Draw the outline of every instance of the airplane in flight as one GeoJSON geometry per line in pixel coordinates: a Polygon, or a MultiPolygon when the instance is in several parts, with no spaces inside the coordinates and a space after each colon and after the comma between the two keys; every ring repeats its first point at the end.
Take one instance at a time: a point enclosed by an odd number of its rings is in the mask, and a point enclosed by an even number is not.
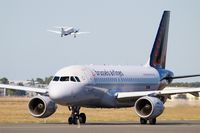
{"type": "Polygon", "coordinates": [[[61,37],[71,35],[75,36],[73,37],[76,38],[76,36],[82,34],[87,34],[91,32],[80,32],[79,29],[77,29],[73,27],[68,27],[65,26],[61,27],[54,27],[57,28],[61,29],[61,31],[49,30],[47,31],[52,32],[58,34],[62,35],[61,36],[61,37]]]}
{"type": "Polygon", "coordinates": [[[86,117],[85,113],[80,112],[81,107],[94,108],[115,108],[134,107],[137,115],[139,116],[141,124],[156,124],[156,118],[161,115],[164,110],[164,104],[170,96],[176,94],[189,93],[195,96],[199,96],[200,88],[170,89],[163,89],[167,86],[175,79],[194,77],[200,76],[199,74],[195,75],[174,76],[173,72],[165,68],[166,62],[167,47],[170,11],[164,11],[158,30],[148,62],[144,66],[110,65],[77,65],[61,68],[55,75],[47,88],[36,88],[21,86],[17,86],[0,84],[0,88],[5,88],[35,92],[39,94],[31,98],[28,104],[28,109],[31,115],[38,118],[45,118],[50,116],[57,110],[57,104],[67,106],[71,113],[68,119],[68,124],[86,123],[86,117]]]}

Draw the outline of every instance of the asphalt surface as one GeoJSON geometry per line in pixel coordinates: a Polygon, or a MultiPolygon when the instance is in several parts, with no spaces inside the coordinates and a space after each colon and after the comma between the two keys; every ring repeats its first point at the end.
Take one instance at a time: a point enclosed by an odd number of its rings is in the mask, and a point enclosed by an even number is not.
{"type": "Polygon", "coordinates": [[[118,123],[120,122],[114,123],[116,122],[110,123],[90,123],[83,125],[69,125],[65,123],[60,123],[42,124],[0,124],[0,133],[196,133],[200,132],[200,121],[162,121],[155,125],[141,125],[136,122],[128,122],[118,123]]]}

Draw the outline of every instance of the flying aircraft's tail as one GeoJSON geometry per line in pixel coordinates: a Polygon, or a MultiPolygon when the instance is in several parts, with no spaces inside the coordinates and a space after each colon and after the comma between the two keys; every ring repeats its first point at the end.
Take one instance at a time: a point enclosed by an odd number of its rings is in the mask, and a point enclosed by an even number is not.
{"type": "Polygon", "coordinates": [[[166,60],[167,47],[168,35],[169,22],[170,16],[170,11],[164,11],[160,24],[158,30],[155,40],[150,56],[149,64],[151,67],[158,68],[163,68],[163,69],[165,68],[166,60]]]}
{"type": "Polygon", "coordinates": [[[65,33],[64,28],[61,28],[61,37],[63,37],[65,33]]]}

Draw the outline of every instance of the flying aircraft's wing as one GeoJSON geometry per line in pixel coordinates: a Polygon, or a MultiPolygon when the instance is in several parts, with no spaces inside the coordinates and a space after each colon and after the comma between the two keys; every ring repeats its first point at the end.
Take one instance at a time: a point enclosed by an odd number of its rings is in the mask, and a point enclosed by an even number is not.
{"type": "Polygon", "coordinates": [[[61,34],[61,32],[60,31],[48,30],[46,31],[52,32],[57,34],[61,34]]]}
{"type": "Polygon", "coordinates": [[[89,34],[91,32],[78,32],[76,33],[71,33],[74,34],[89,34]]]}
{"type": "Polygon", "coordinates": [[[137,98],[144,96],[168,96],[178,94],[189,93],[195,96],[199,96],[198,92],[200,92],[200,88],[185,88],[177,87],[177,89],[170,89],[170,87],[166,87],[164,90],[156,91],[147,91],[131,92],[119,92],[115,94],[116,98],[118,99],[122,99],[137,98]]]}
{"type": "Polygon", "coordinates": [[[57,29],[65,28],[63,29],[71,28],[73,27],[65,26],[54,26],[54,28],[59,28],[57,29]]]}
{"type": "Polygon", "coordinates": [[[32,92],[40,93],[44,94],[47,93],[47,88],[36,88],[32,87],[20,86],[12,85],[0,84],[0,88],[5,88],[9,89],[20,90],[32,92]]]}

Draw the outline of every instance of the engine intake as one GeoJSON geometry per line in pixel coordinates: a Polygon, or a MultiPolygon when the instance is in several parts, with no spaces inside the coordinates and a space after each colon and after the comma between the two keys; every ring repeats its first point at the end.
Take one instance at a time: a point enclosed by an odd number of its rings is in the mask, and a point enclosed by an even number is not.
{"type": "Polygon", "coordinates": [[[161,114],[163,112],[164,108],[163,102],[159,99],[155,97],[144,96],[146,97],[142,97],[137,100],[135,104],[135,110],[138,116],[142,117],[140,118],[150,119],[155,118],[161,114]]]}
{"type": "Polygon", "coordinates": [[[28,108],[31,115],[38,118],[44,118],[48,117],[54,113],[56,111],[57,107],[57,106],[54,101],[50,99],[50,98],[46,96],[41,96],[39,95],[34,97],[29,101],[28,106],[28,108]]]}

